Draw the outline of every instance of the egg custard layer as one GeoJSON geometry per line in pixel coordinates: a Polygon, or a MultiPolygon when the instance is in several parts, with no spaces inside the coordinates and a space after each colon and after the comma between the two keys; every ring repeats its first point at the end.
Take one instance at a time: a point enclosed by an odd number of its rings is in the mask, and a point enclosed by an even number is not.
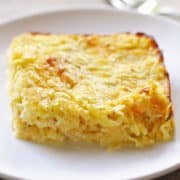
{"type": "Polygon", "coordinates": [[[144,147],[160,141],[167,141],[173,139],[174,133],[174,123],[172,107],[170,96],[170,87],[168,75],[163,61],[163,57],[156,43],[152,38],[141,33],[133,34],[126,33],[122,34],[104,35],[58,35],[34,33],[26,33],[14,38],[8,50],[9,92],[10,102],[12,113],[13,128],[17,137],[22,139],[49,144],[61,144],[67,141],[85,143],[94,143],[109,148],[134,147],[144,147]]]}

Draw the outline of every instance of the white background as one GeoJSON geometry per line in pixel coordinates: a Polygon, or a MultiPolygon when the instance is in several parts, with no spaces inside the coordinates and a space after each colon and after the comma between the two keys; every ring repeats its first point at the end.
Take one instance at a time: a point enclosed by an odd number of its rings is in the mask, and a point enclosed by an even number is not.
{"type": "MultiPolygon", "coordinates": [[[[22,16],[34,13],[45,11],[51,9],[58,9],[72,7],[98,7],[109,7],[109,6],[106,2],[106,0],[0,0],[0,21],[1,23],[11,18],[22,16]]],[[[175,7],[180,10],[180,0],[157,0],[163,5],[167,5],[173,7],[175,7]]]]}

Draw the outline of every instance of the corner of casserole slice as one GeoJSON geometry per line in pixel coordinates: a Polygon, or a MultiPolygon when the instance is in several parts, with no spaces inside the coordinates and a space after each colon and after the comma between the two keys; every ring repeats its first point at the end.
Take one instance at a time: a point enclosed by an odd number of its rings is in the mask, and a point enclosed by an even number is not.
{"type": "Polygon", "coordinates": [[[14,131],[17,137],[22,139],[34,141],[40,143],[62,144],[67,141],[99,144],[99,145],[110,148],[133,147],[143,147],[151,145],[161,141],[168,141],[173,139],[175,130],[172,106],[170,95],[170,86],[169,77],[163,61],[163,56],[154,39],[142,33],[133,34],[127,33],[107,35],[64,35],[33,33],[26,33],[14,38],[8,50],[9,93],[10,103],[12,111],[12,119],[14,131]]]}

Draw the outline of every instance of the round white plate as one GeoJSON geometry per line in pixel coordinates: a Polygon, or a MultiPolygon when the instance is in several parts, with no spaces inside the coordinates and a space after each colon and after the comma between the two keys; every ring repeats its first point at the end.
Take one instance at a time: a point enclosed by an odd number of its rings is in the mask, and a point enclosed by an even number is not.
{"type": "Polygon", "coordinates": [[[97,180],[101,179],[106,180],[151,178],[167,173],[180,167],[180,77],[180,25],[173,21],[152,17],[126,12],[111,10],[93,10],[88,9],[80,10],[75,10],[65,10],[37,15],[35,15],[17,20],[13,20],[5,24],[0,25],[0,103],[0,173],[8,176],[15,177],[33,179],[52,179],[75,180],[97,180]],[[6,72],[7,68],[5,54],[7,48],[12,38],[20,33],[34,31],[61,33],[100,33],[135,32],[144,32],[148,34],[153,35],[159,44],[165,56],[165,60],[171,79],[173,102],[175,112],[176,126],[176,136],[174,141],[165,144],[161,144],[142,150],[126,150],[110,153],[103,149],[92,147],[88,147],[80,149],[73,146],[58,148],[31,143],[16,139],[13,135],[11,127],[11,118],[7,95],[7,77],[6,72]]]}

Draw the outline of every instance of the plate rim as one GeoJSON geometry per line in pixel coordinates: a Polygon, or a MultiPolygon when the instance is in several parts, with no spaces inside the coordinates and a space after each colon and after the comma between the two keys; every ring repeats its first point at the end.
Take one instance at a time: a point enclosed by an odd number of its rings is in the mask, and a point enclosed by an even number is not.
{"type": "MultiPolygon", "coordinates": [[[[74,12],[74,13],[82,11],[87,12],[87,11],[92,13],[94,11],[112,12],[128,14],[139,16],[143,16],[152,20],[154,20],[163,21],[163,22],[172,24],[180,28],[180,22],[177,21],[173,19],[166,17],[159,16],[153,15],[143,14],[139,14],[139,13],[127,10],[122,10],[109,7],[63,7],[60,9],[53,9],[42,11],[32,13],[24,14],[26,15],[21,15],[16,17],[12,17],[8,19],[1,22],[0,23],[0,29],[6,26],[17,22],[22,21],[39,16],[45,16],[49,14],[62,13],[66,13],[70,11],[70,12],[74,12]]],[[[171,165],[166,168],[162,170],[155,171],[155,172],[144,175],[132,178],[135,180],[138,179],[156,178],[165,175],[174,171],[180,168],[180,162],[177,163],[173,165],[171,165]]],[[[3,172],[1,168],[0,169],[0,177],[4,178],[13,179],[24,179],[25,177],[18,176],[14,175],[14,173],[3,172]]]]}
{"type": "Polygon", "coordinates": [[[118,13],[119,12],[121,13],[130,14],[138,16],[143,16],[147,18],[149,18],[153,20],[157,20],[169,23],[173,23],[175,25],[180,27],[180,22],[172,18],[158,15],[148,14],[141,14],[137,12],[129,10],[120,9],[109,7],[72,7],[66,8],[68,7],[63,7],[60,9],[52,9],[36,12],[31,12],[27,14],[19,15],[21,16],[11,17],[6,20],[2,20],[2,22],[0,22],[0,28],[4,26],[8,25],[12,23],[24,20],[38,16],[42,16],[50,14],[66,12],[70,11],[72,12],[85,11],[83,12],[92,11],[102,11],[114,12],[118,13]]]}

